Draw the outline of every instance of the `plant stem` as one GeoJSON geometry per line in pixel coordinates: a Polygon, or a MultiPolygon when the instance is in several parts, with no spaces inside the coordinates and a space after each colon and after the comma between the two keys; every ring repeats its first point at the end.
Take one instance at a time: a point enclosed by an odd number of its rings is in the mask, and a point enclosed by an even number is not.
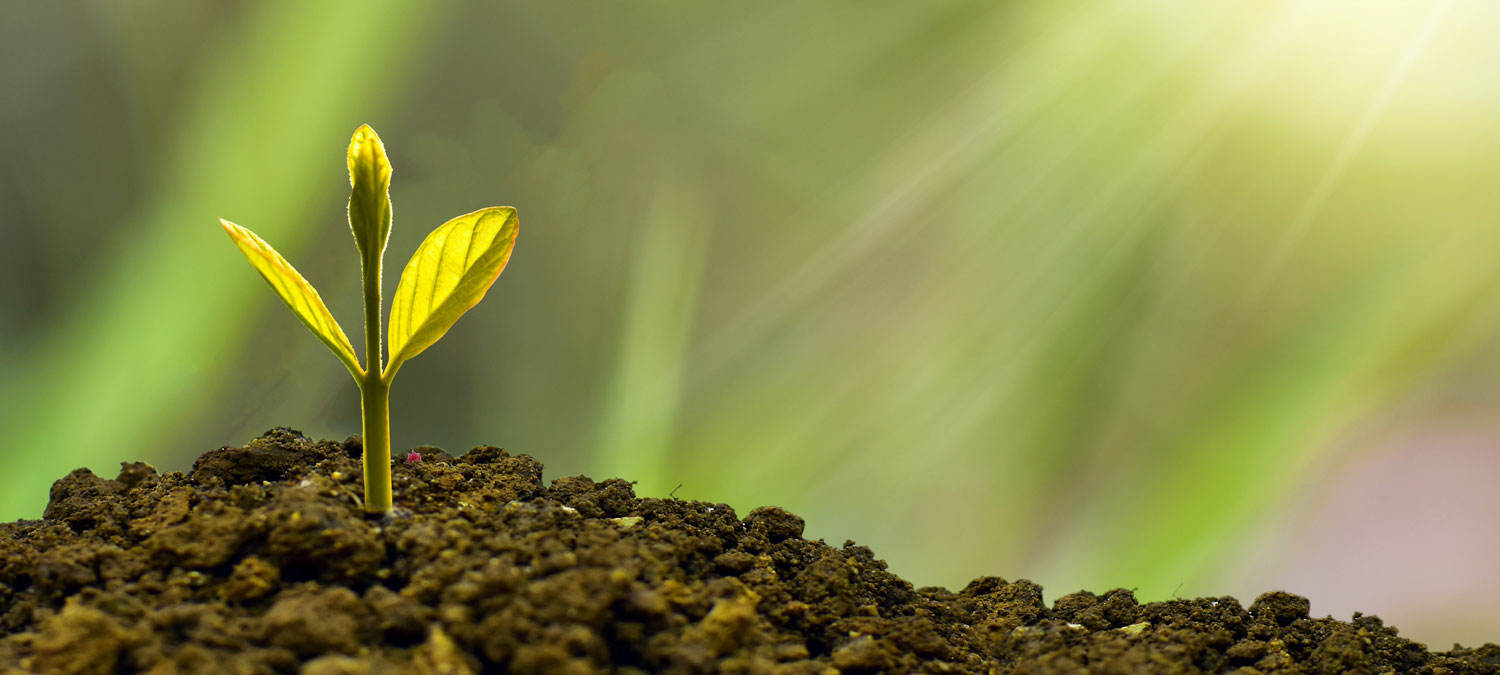
{"type": "Polygon", "coordinates": [[[372,514],[384,514],[392,509],[391,459],[389,421],[389,384],[381,379],[378,370],[372,369],[361,387],[363,456],[365,511],[372,514]]]}
{"type": "Polygon", "coordinates": [[[365,512],[373,514],[383,514],[392,510],[391,449],[389,422],[389,381],[383,378],[381,291],[383,253],[385,241],[373,242],[362,265],[365,302],[365,327],[366,331],[365,374],[361,383],[362,429],[365,512]]]}

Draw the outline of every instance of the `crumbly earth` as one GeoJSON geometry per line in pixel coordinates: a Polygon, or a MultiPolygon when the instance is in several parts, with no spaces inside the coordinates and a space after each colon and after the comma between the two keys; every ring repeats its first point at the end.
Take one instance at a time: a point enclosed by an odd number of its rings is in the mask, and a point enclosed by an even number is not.
{"type": "Polygon", "coordinates": [[[396,462],[396,500],[410,512],[381,522],[362,515],[359,440],[316,442],[279,428],[243,447],[209,451],[188,472],[160,475],[146,464],[128,463],[113,481],[79,469],[55,484],[43,520],[0,525],[0,673],[201,674],[731,673],[801,675],[848,673],[1500,673],[1500,645],[1433,653],[1367,615],[1348,622],[1309,617],[1307,599],[1269,592],[1246,608],[1230,597],[1139,604],[1127,590],[1065,595],[1048,607],[1037,584],[986,577],[956,592],[914,586],[887,571],[866,547],[802,539],[803,520],[776,507],[759,508],[740,519],[726,504],[636,498],[626,481],[566,477],[544,485],[539,462],[492,447],[478,447],[458,458],[424,447],[420,463],[396,462]]]}

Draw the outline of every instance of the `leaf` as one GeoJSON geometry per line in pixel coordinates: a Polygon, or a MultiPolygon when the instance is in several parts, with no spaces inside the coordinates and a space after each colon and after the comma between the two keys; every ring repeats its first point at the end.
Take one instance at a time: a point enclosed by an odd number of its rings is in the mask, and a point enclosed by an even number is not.
{"type": "Polygon", "coordinates": [[[347,161],[350,175],[351,191],[348,209],[349,222],[364,266],[379,265],[387,242],[392,220],[392,209],[389,197],[389,187],[392,170],[382,142],[373,129],[363,124],[353,135],[347,153],[347,161]]]}
{"type": "Polygon", "coordinates": [[[243,254],[293,312],[346,366],[358,380],[362,372],[349,340],[316,291],[274,248],[248,229],[220,218],[221,224],[243,254]]]}
{"type": "Polygon", "coordinates": [[[391,358],[386,370],[386,377],[392,377],[402,362],[416,356],[443,336],[461,316],[480,301],[507,264],[518,232],[518,217],[513,207],[491,207],[455,218],[438,227],[425,239],[404,270],[392,303],[389,334],[391,358]]]}

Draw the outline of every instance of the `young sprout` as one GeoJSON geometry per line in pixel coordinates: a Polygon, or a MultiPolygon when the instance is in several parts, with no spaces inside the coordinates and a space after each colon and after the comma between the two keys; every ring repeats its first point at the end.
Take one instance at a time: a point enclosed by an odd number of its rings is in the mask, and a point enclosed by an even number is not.
{"type": "Polygon", "coordinates": [[[364,367],[358,362],[350,341],[312,286],[271,246],[248,229],[220,218],[222,226],[248,260],[300,320],[335,354],[353,376],[361,392],[365,511],[382,515],[392,509],[390,432],[388,411],[390,385],[401,365],[439,340],[465,312],[478,303],[505,267],[511,255],[518,232],[518,217],[513,207],[489,207],[449,220],[426,237],[402,273],[390,310],[389,357],[382,366],[381,315],[382,262],[392,220],[389,188],[391,169],[382,141],[367,124],[355,131],[346,154],[352,187],[347,214],[362,264],[366,342],[364,367]]]}

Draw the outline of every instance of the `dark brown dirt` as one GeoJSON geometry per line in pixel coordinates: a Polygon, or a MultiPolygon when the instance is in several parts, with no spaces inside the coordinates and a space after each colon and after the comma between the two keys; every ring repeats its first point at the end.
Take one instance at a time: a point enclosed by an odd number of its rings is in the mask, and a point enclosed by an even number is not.
{"type": "Polygon", "coordinates": [[[420,462],[395,466],[396,500],[411,513],[381,524],[361,515],[359,443],[313,442],[289,430],[275,430],[241,448],[225,448],[205,454],[185,476],[127,463],[114,481],[78,470],[56,483],[43,519],[0,526],[0,673],[307,674],[406,673],[1050,673],[1500,673],[1500,645],[1432,653],[1372,617],[1356,615],[1351,622],[1309,618],[1306,599],[1270,592],[1245,608],[1232,597],[1139,604],[1127,590],[1065,595],[1048,608],[1036,583],[981,577],[960,591],[911,587],[862,546],[804,540],[802,519],[770,506],[739,517],[725,504],[635,498],[628,482],[568,477],[544,486],[539,462],[484,446],[457,458],[427,447],[420,462]]]}

